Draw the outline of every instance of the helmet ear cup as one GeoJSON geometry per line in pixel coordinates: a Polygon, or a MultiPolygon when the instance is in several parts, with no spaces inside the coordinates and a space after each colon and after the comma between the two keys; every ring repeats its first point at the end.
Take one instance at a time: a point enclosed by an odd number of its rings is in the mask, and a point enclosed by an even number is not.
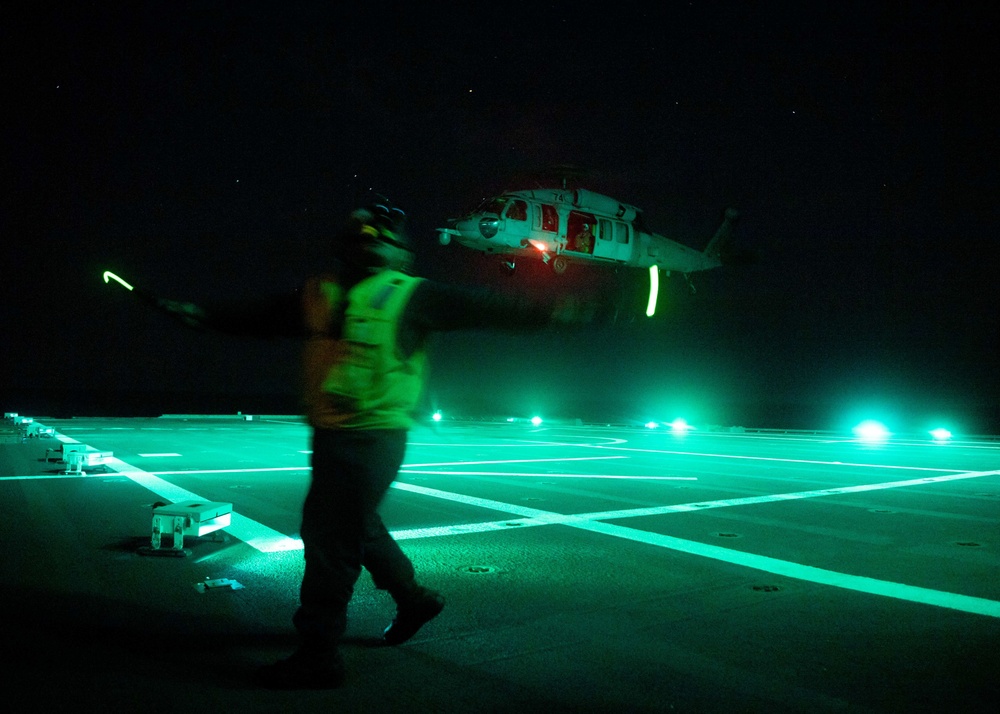
{"type": "Polygon", "coordinates": [[[406,233],[406,215],[402,210],[393,206],[387,202],[372,205],[363,210],[373,215],[370,224],[374,226],[378,232],[380,238],[392,240],[408,245],[408,237],[406,233]]]}
{"type": "Polygon", "coordinates": [[[413,249],[406,230],[406,214],[385,200],[352,211],[337,240],[337,252],[348,268],[365,272],[376,272],[385,268],[407,272],[413,264],[413,249]]]}

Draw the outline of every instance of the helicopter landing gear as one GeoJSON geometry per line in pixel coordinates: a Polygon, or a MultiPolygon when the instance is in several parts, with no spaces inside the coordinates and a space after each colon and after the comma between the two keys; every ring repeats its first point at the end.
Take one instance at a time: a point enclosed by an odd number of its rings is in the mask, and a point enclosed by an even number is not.
{"type": "Polygon", "coordinates": [[[503,260],[503,265],[508,275],[513,275],[516,269],[516,263],[512,260],[503,260]]]}
{"type": "Polygon", "coordinates": [[[563,275],[566,271],[568,264],[567,259],[561,255],[557,255],[551,262],[553,271],[557,275],[563,275]]]}

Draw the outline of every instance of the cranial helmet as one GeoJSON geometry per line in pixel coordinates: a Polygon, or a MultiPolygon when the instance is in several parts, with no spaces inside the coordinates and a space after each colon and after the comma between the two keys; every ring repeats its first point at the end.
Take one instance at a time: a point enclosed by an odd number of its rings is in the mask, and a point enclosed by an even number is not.
{"type": "Polygon", "coordinates": [[[408,272],[413,263],[414,251],[406,230],[406,214],[386,200],[353,210],[336,239],[336,253],[343,262],[345,270],[360,277],[364,274],[374,273],[389,269],[408,272]]]}

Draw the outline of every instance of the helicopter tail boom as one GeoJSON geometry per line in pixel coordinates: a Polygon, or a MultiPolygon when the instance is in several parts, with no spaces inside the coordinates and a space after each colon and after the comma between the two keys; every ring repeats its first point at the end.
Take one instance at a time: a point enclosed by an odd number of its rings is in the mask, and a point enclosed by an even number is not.
{"type": "Polygon", "coordinates": [[[735,224],[740,214],[734,208],[727,208],[724,213],[723,222],[709,242],[703,252],[706,256],[715,260],[719,260],[721,255],[727,244],[731,240],[735,224]]]}

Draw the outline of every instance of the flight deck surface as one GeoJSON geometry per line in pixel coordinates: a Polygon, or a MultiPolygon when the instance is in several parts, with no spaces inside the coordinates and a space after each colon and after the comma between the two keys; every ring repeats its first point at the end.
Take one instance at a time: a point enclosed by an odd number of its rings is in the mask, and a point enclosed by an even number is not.
{"type": "Polygon", "coordinates": [[[382,507],[383,518],[414,562],[422,582],[446,595],[446,610],[402,647],[380,647],[379,635],[394,613],[391,601],[363,574],[356,589],[344,651],[349,677],[343,689],[327,692],[270,692],[251,686],[253,669],[290,653],[297,642],[290,621],[302,572],[299,512],[309,482],[309,428],[295,417],[179,417],[150,419],[37,419],[56,434],[22,440],[9,431],[0,444],[0,516],[8,697],[32,712],[71,704],[75,710],[285,712],[341,711],[420,712],[881,712],[994,711],[1000,661],[1000,443],[988,440],[946,442],[895,438],[875,445],[833,434],[689,432],[564,424],[446,422],[413,430],[403,470],[382,507]],[[232,504],[231,524],[206,536],[185,538],[186,558],[139,555],[149,545],[153,507],[187,500],[232,504]],[[102,463],[73,474],[48,451],[77,442],[107,455],[102,463]]]}

